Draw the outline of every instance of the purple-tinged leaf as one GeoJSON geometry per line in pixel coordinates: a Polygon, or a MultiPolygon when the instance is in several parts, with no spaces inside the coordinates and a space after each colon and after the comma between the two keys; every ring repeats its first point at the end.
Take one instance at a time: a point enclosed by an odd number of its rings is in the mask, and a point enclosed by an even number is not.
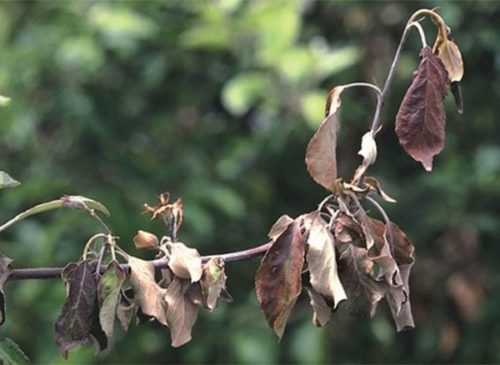
{"type": "Polygon", "coordinates": [[[444,147],[445,135],[445,116],[443,100],[448,91],[448,78],[447,73],[440,59],[434,55],[429,47],[424,47],[420,53],[420,63],[412,82],[403,100],[396,118],[396,132],[400,143],[408,154],[417,161],[420,161],[427,171],[431,171],[433,157],[441,152],[444,147]]]}
{"type": "Polygon", "coordinates": [[[263,258],[256,274],[255,281],[257,298],[263,311],[267,321],[280,340],[282,338],[288,317],[302,289],[301,278],[301,273],[304,262],[304,245],[300,229],[300,224],[297,220],[290,224],[287,228],[274,242],[270,249],[263,258]]]}

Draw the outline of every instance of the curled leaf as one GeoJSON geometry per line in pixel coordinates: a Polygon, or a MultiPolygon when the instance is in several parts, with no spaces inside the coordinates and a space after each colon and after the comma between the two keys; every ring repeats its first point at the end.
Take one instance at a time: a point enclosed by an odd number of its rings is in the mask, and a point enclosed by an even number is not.
{"type": "Polygon", "coordinates": [[[344,90],[344,86],[336,86],[331,89],[327,97],[327,101],[325,107],[325,117],[335,114],[338,109],[341,105],[341,101],[340,96],[343,90],[344,90]]]}
{"type": "Polygon", "coordinates": [[[421,162],[427,171],[431,171],[433,156],[441,152],[444,146],[445,132],[445,114],[443,104],[443,100],[448,90],[448,78],[443,65],[439,58],[434,55],[429,47],[424,47],[420,53],[420,63],[418,69],[414,75],[413,80],[404,98],[396,117],[396,132],[400,143],[408,154],[416,160],[421,162]]]}
{"type": "Polygon", "coordinates": [[[287,215],[282,215],[274,224],[271,228],[267,236],[273,240],[276,240],[288,227],[288,226],[295,221],[292,218],[287,215]]]}
{"type": "Polygon", "coordinates": [[[310,281],[313,288],[320,294],[332,300],[334,304],[334,309],[342,301],[348,298],[347,297],[339,277],[337,270],[337,260],[336,256],[333,236],[327,227],[327,224],[319,214],[312,224],[307,241],[308,248],[306,258],[310,273],[310,281]]]}
{"type": "Polygon", "coordinates": [[[313,319],[312,321],[315,326],[320,327],[326,326],[330,320],[331,315],[332,311],[331,307],[327,304],[323,296],[319,293],[313,288],[306,288],[310,299],[310,303],[314,311],[313,319]]]}
{"type": "Polygon", "coordinates": [[[134,291],[134,296],[138,303],[142,312],[146,315],[154,318],[163,325],[167,326],[167,321],[165,313],[166,309],[166,305],[164,298],[166,290],[158,285],[155,280],[155,269],[153,264],[149,261],[142,260],[133,256],[129,256],[128,261],[131,270],[129,278],[130,283],[134,291]]]}
{"type": "Polygon", "coordinates": [[[458,47],[451,38],[450,34],[450,30],[446,25],[444,21],[437,13],[433,12],[431,18],[438,28],[435,42],[432,50],[434,54],[440,58],[447,72],[449,80],[452,82],[456,82],[461,81],[464,71],[462,56],[458,47]]]}
{"type": "Polygon", "coordinates": [[[213,258],[203,265],[203,276],[201,282],[201,286],[204,299],[206,306],[209,310],[213,310],[215,308],[223,290],[225,289],[226,277],[224,270],[224,261],[218,258],[213,258]]]}
{"type": "Polygon", "coordinates": [[[376,192],[386,201],[392,203],[396,203],[396,200],[387,195],[382,189],[379,182],[376,178],[370,176],[366,176],[363,180],[363,183],[368,186],[370,190],[372,190],[376,192]]]}
{"type": "Polygon", "coordinates": [[[170,328],[173,347],[179,347],[191,340],[191,330],[197,319],[199,307],[190,300],[187,293],[192,284],[191,284],[189,280],[185,280],[175,277],[169,286],[166,293],[165,299],[167,303],[167,317],[168,325],[170,328]]]}
{"type": "Polygon", "coordinates": [[[323,121],[311,139],[307,147],[305,160],[308,172],[315,181],[329,191],[333,192],[335,188],[335,181],[337,177],[336,149],[337,137],[339,129],[339,124],[335,114],[329,114],[323,121]]]}
{"type": "Polygon", "coordinates": [[[372,132],[369,131],[363,135],[361,144],[361,148],[358,154],[363,157],[362,163],[358,168],[355,173],[353,181],[358,181],[364,174],[370,165],[374,163],[377,157],[377,146],[372,132]]]}
{"type": "Polygon", "coordinates": [[[134,244],[137,249],[155,249],[159,247],[159,241],[156,235],[153,234],[142,230],[139,230],[137,234],[133,237],[134,244]]]}
{"type": "Polygon", "coordinates": [[[199,281],[202,275],[202,262],[200,254],[196,249],[190,248],[179,242],[169,243],[167,245],[170,252],[170,255],[168,265],[174,274],[176,276],[183,279],[189,279],[193,283],[199,281]]]}
{"type": "Polygon", "coordinates": [[[282,337],[288,317],[302,289],[301,278],[301,273],[304,262],[304,246],[301,235],[299,222],[297,220],[290,224],[287,228],[276,240],[263,258],[256,274],[255,281],[257,298],[267,321],[280,340],[282,337]]]}

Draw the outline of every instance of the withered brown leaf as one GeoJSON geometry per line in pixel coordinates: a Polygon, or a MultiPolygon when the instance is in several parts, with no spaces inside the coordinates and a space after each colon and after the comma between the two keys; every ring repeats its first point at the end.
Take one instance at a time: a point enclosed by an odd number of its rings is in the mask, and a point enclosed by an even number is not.
{"type": "Polygon", "coordinates": [[[317,292],[333,301],[335,309],[339,303],[347,298],[347,297],[339,277],[337,269],[337,261],[333,236],[327,227],[327,224],[319,214],[312,223],[307,241],[308,248],[307,252],[306,259],[310,273],[310,281],[312,286],[317,292]]]}
{"type": "Polygon", "coordinates": [[[440,58],[448,74],[449,80],[452,82],[456,82],[461,81],[464,71],[462,56],[458,46],[453,41],[450,36],[450,31],[441,17],[435,12],[431,18],[438,27],[438,30],[435,42],[432,50],[434,54],[440,58]]]}
{"type": "Polygon", "coordinates": [[[137,234],[133,237],[134,244],[137,249],[155,249],[159,247],[159,241],[157,237],[153,234],[149,232],[141,230],[139,230],[137,234]]]}
{"type": "Polygon", "coordinates": [[[153,264],[149,261],[142,260],[133,256],[129,256],[128,261],[131,270],[129,278],[130,283],[134,291],[134,297],[138,303],[142,312],[146,315],[154,318],[163,325],[167,326],[166,311],[166,304],[164,298],[166,293],[165,289],[161,288],[155,280],[155,269],[153,264]]]}
{"type": "Polygon", "coordinates": [[[273,240],[276,240],[288,227],[288,226],[294,222],[292,218],[287,215],[282,215],[273,225],[270,230],[267,236],[273,240]]]}
{"type": "Polygon", "coordinates": [[[339,123],[335,114],[331,114],[325,118],[311,139],[307,147],[305,160],[307,169],[312,178],[319,184],[329,191],[333,192],[335,187],[335,182],[337,178],[336,146],[337,142],[337,136],[339,129],[339,123]]]}
{"type": "Polygon", "coordinates": [[[280,340],[282,337],[288,317],[302,289],[301,278],[301,273],[304,262],[304,245],[300,230],[300,223],[296,220],[274,241],[272,246],[263,258],[256,274],[255,281],[257,298],[267,321],[280,340]]]}
{"type": "Polygon", "coordinates": [[[327,304],[323,296],[311,287],[306,287],[307,291],[310,298],[310,303],[314,311],[312,323],[318,327],[323,327],[329,323],[332,311],[331,307],[327,304]]]}
{"type": "Polygon", "coordinates": [[[197,250],[186,246],[186,245],[180,242],[176,242],[174,243],[169,243],[167,246],[170,252],[170,255],[168,265],[174,274],[176,276],[183,279],[189,279],[193,283],[199,281],[202,275],[202,263],[201,256],[197,250]]]}
{"type": "Polygon", "coordinates": [[[440,59],[434,55],[429,47],[424,47],[420,53],[420,64],[406,93],[396,117],[396,133],[402,146],[409,155],[417,161],[420,161],[427,171],[431,171],[433,157],[441,152],[444,147],[445,135],[445,115],[443,101],[448,91],[448,78],[447,73],[440,59]]]}
{"type": "Polygon", "coordinates": [[[191,331],[197,319],[199,306],[193,303],[188,296],[187,293],[189,289],[192,285],[189,280],[184,280],[177,277],[174,277],[167,290],[165,298],[167,304],[167,320],[171,333],[171,343],[173,347],[179,347],[191,340],[191,331]]]}
{"type": "Polygon", "coordinates": [[[63,271],[61,275],[67,287],[67,298],[63,306],[62,310],[55,323],[55,341],[63,357],[67,358],[69,350],[74,347],[86,344],[92,336],[96,341],[97,351],[103,350],[107,345],[107,340],[105,335],[99,325],[99,317],[97,293],[97,284],[94,274],[96,266],[96,262],[82,261],[77,263],[70,263],[63,271]]]}
{"type": "Polygon", "coordinates": [[[204,300],[206,306],[209,310],[213,310],[215,308],[223,290],[225,289],[226,275],[224,271],[224,261],[219,258],[213,258],[203,265],[203,275],[201,281],[201,287],[204,300]]]}

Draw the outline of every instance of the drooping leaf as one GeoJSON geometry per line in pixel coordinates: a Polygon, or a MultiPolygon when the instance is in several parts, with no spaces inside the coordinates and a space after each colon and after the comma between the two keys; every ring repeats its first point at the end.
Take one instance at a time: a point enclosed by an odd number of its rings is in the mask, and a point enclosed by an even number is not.
{"type": "Polygon", "coordinates": [[[386,287],[383,283],[379,282],[374,279],[374,263],[368,256],[368,250],[351,244],[340,256],[339,274],[342,282],[347,293],[348,298],[347,303],[350,313],[355,316],[366,317],[371,317],[374,315],[377,303],[386,295],[386,287]]]}
{"type": "Polygon", "coordinates": [[[203,275],[201,281],[201,287],[203,295],[206,305],[209,310],[213,310],[216,306],[219,299],[221,295],[222,290],[225,289],[226,277],[224,270],[224,261],[218,258],[213,258],[203,265],[203,275]]]}
{"type": "Polygon", "coordinates": [[[450,90],[454,98],[455,103],[457,107],[457,111],[461,114],[463,113],[464,108],[463,103],[463,99],[460,84],[459,82],[451,82],[450,86],[450,90]]]}
{"type": "Polygon", "coordinates": [[[288,227],[294,220],[290,217],[287,215],[282,215],[274,224],[271,228],[267,236],[273,240],[276,240],[288,227]]]}
{"type": "Polygon", "coordinates": [[[156,235],[153,234],[142,230],[139,230],[137,234],[133,237],[134,244],[137,249],[155,249],[159,247],[159,241],[156,235]]]}
{"type": "Polygon", "coordinates": [[[438,27],[438,30],[435,42],[432,50],[434,54],[440,58],[447,72],[450,82],[456,82],[461,81],[464,71],[462,56],[458,47],[451,38],[449,29],[442,18],[437,13],[433,12],[431,18],[438,27]]]}
{"type": "Polygon", "coordinates": [[[337,262],[333,236],[327,227],[327,224],[319,214],[318,215],[311,226],[307,242],[308,247],[306,259],[310,273],[310,281],[313,289],[322,295],[332,300],[334,304],[334,309],[342,301],[348,298],[347,297],[339,277],[337,269],[337,262]]]}
{"type": "Polygon", "coordinates": [[[63,207],[67,207],[69,208],[87,210],[92,209],[100,212],[105,214],[108,218],[111,214],[107,208],[101,203],[92,199],[83,196],[71,195],[66,195],[60,199],[63,207]]]}
{"type": "Polygon", "coordinates": [[[101,326],[108,339],[111,339],[113,334],[114,322],[117,309],[121,294],[121,288],[126,278],[126,274],[116,261],[112,261],[108,266],[98,282],[98,296],[100,309],[99,312],[99,318],[101,326]]]}
{"type": "Polygon", "coordinates": [[[129,299],[125,294],[123,290],[120,293],[120,297],[117,306],[116,311],[116,315],[121,325],[124,332],[127,332],[130,322],[134,314],[137,310],[137,306],[135,302],[129,299]]]}
{"type": "Polygon", "coordinates": [[[311,139],[307,147],[305,160],[307,169],[312,178],[319,184],[329,191],[333,192],[337,175],[336,150],[337,136],[339,129],[339,124],[335,114],[331,114],[325,118],[314,135],[311,139]]]}
{"type": "Polygon", "coordinates": [[[20,185],[20,182],[19,182],[14,179],[8,174],[6,172],[0,171],[0,189],[16,187],[20,185]]]}
{"type": "Polygon", "coordinates": [[[158,285],[155,280],[155,269],[153,264],[149,261],[142,260],[133,256],[129,256],[128,262],[131,270],[129,278],[130,283],[134,291],[134,297],[143,313],[148,316],[154,318],[163,325],[167,326],[166,311],[166,304],[164,299],[166,292],[166,290],[158,285]]]}
{"type": "Polygon", "coordinates": [[[189,280],[185,280],[175,277],[168,287],[165,298],[168,305],[167,308],[167,316],[168,326],[170,327],[172,344],[173,347],[179,347],[191,340],[191,331],[197,319],[199,307],[191,301],[187,295],[188,290],[192,285],[189,280]]]}
{"type": "Polygon", "coordinates": [[[312,288],[307,287],[307,291],[310,298],[310,303],[314,311],[312,323],[316,326],[321,327],[325,326],[329,323],[332,311],[331,307],[328,305],[322,295],[312,288]]]}
{"type": "Polygon", "coordinates": [[[9,338],[2,337],[0,340],[0,363],[4,365],[29,365],[30,361],[26,355],[21,349],[18,344],[9,338]]]}
{"type": "Polygon", "coordinates": [[[6,302],[5,295],[3,290],[3,286],[7,280],[13,269],[12,264],[13,260],[3,254],[0,254],[0,325],[4,323],[6,316],[6,302]]]}
{"type": "Polygon", "coordinates": [[[443,104],[443,100],[448,91],[448,79],[446,71],[440,59],[434,55],[429,47],[424,47],[420,53],[420,63],[412,82],[402,102],[396,118],[396,132],[400,143],[408,154],[417,161],[420,161],[427,171],[431,171],[433,156],[439,154],[444,147],[445,133],[445,114],[443,104]]]}
{"type": "Polygon", "coordinates": [[[255,281],[257,298],[263,311],[267,321],[280,340],[282,338],[288,317],[302,289],[301,278],[301,273],[304,262],[304,246],[301,235],[299,222],[297,220],[290,224],[287,228],[276,240],[263,258],[256,274],[255,281]]]}
{"type": "Polygon", "coordinates": [[[344,90],[344,86],[336,86],[331,89],[327,97],[327,101],[325,107],[325,117],[327,117],[331,115],[336,114],[336,112],[341,105],[341,101],[340,96],[343,90],[344,90]]]}
{"type": "Polygon", "coordinates": [[[83,261],[69,264],[63,271],[61,276],[67,287],[67,298],[60,313],[55,324],[55,341],[63,357],[67,358],[69,350],[74,347],[84,345],[92,338],[96,339],[97,351],[103,350],[107,345],[106,337],[99,325],[99,317],[97,293],[97,283],[94,275],[96,266],[96,262],[83,261]]]}
{"type": "Polygon", "coordinates": [[[396,203],[396,200],[387,195],[382,189],[379,182],[376,178],[370,176],[367,176],[363,178],[363,183],[368,186],[371,190],[375,191],[386,201],[392,203],[396,203]]]}
{"type": "Polygon", "coordinates": [[[202,263],[201,256],[197,250],[189,247],[179,242],[169,243],[168,246],[170,253],[168,265],[174,274],[176,276],[183,279],[189,279],[193,283],[199,281],[202,275],[202,263]]]}

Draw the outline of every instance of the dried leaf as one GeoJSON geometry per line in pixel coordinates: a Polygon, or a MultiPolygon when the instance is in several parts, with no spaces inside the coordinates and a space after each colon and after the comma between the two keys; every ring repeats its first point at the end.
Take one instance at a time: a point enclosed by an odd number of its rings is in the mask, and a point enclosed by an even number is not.
{"type": "Polygon", "coordinates": [[[137,249],[155,249],[159,247],[159,242],[158,238],[154,234],[141,230],[139,230],[137,234],[133,237],[134,244],[137,249]]]}
{"type": "Polygon", "coordinates": [[[336,241],[342,244],[348,244],[357,242],[363,235],[363,231],[361,226],[352,218],[345,214],[341,214],[335,219],[334,228],[334,235],[336,241]]]}
{"type": "Polygon", "coordinates": [[[117,305],[116,311],[116,315],[121,325],[124,332],[127,332],[130,322],[133,316],[137,309],[136,303],[132,301],[123,293],[125,292],[121,291],[119,301],[117,305]]]}
{"type": "Polygon", "coordinates": [[[0,325],[5,322],[6,314],[6,302],[5,295],[3,290],[3,286],[7,280],[13,269],[12,264],[13,260],[3,254],[0,254],[0,325]]]}
{"type": "Polygon", "coordinates": [[[450,31],[441,17],[437,13],[433,13],[431,18],[438,27],[438,30],[435,42],[432,50],[434,54],[440,58],[448,74],[450,82],[461,81],[464,71],[463,60],[459,48],[452,40],[450,36],[450,31]]]}
{"type": "Polygon", "coordinates": [[[169,286],[165,298],[168,305],[167,314],[167,320],[171,331],[172,345],[174,347],[179,347],[191,340],[191,330],[197,319],[199,307],[197,305],[193,304],[186,294],[191,285],[190,280],[185,280],[175,277],[169,286]]]}
{"type": "Polygon", "coordinates": [[[8,174],[2,171],[0,171],[0,189],[16,187],[20,185],[20,182],[19,182],[14,179],[8,174]]]}
{"type": "Polygon", "coordinates": [[[374,263],[368,256],[368,249],[358,247],[350,245],[341,255],[340,258],[339,273],[348,297],[347,305],[352,315],[364,317],[372,317],[375,312],[377,303],[386,295],[386,287],[383,283],[379,282],[374,279],[374,263]]]}
{"type": "Polygon", "coordinates": [[[312,224],[307,242],[308,247],[306,259],[310,273],[310,281],[313,288],[322,295],[333,300],[334,308],[342,301],[348,299],[339,278],[337,270],[337,263],[333,236],[327,227],[327,223],[318,215],[312,224]]]}
{"type": "Polygon", "coordinates": [[[304,247],[300,230],[300,224],[297,220],[290,224],[287,228],[276,240],[263,258],[256,274],[255,281],[257,298],[263,311],[267,321],[280,340],[282,338],[288,317],[302,289],[301,280],[301,273],[304,262],[304,247]]]}
{"type": "Polygon", "coordinates": [[[459,82],[451,82],[450,86],[450,90],[454,98],[455,103],[457,107],[457,111],[461,114],[462,114],[464,109],[463,105],[463,101],[462,94],[459,82]]]}
{"type": "Polygon", "coordinates": [[[121,288],[126,278],[126,274],[116,261],[112,261],[107,267],[100,279],[98,285],[98,296],[100,309],[99,312],[99,318],[101,326],[108,339],[111,339],[113,334],[114,322],[118,304],[121,296],[121,288]]]}
{"type": "Polygon", "coordinates": [[[69,264],[63,271],[61,275],[67,287],[67,298],[64,304],[61,312],[55,324],[55,341],[62,355],[66,359],[71,348],[85,344],[93,337],[97,341],[98,351],[103,350],[107,345],[106,337],[99,325],[99,318],[97,294],[97,283],[94,276],[96,262],[82,261],[81,262],[69,264]]]}
{"type": "Polygon", "coordinates": [[[199,281],[202,275],[202,262],[200,254],[196,249],[190,248],[179,242],[170,243],[166,246],[169,248],[170,254],[168,265],[174,274],[176,276],[183,279],[189,279],[193,283],[199,281]]]}
{"type": "Polygon", "coordinates": [[[322,295],[312,288],[307,287],[307,291],[310,298],[310,303],[314,311],[313,319],[312,321],[315,326],[320,327],[326,326],[329,323],[332,311],[331,307],[328,305],[322,295]]]}
{"type": "Polygon", "coordinates": [[[336,86],[331,89],[327,97],[327,100],[325,108],[325,117],[335,114],[338,109],[341,105],[341,101],[340,96],[343,90],[344,90],[344,86],[336,86]]]}
{"type": "Polygon", "coordinates": [[[339,129],[339,124],[335,114],[329,114],[323,121],[314,135],[311,139],[307,147],[305,160],[308,172],[315,181],[329,191],[333,192],[335,188],[335,182],[337,178],[336,151],[336,142],[339,129]]]}
{"type": "Polygon", "coordinates": [[[221,295],[222,290],[225,289],[226,277],[224,270],[224,261],[218,258],[211,258],[207,263],[203,265],[203,274],[201,282],[201,287],[206,306],[209,310],[213,310],[216,306],[219,299],[221,295]]]}
{"type": "Polygon", "coordinates": [[[429,47],[424,47],[420,53],[420,63],[418,69],[414,75],[412,83],[403,100],[396,118],[396,131],[400,143],[408,154],[417,161],[420,161],[427,171],[431,171],[433,156],[439,154],[444,147],[445,133],[445,114],[443,104],[443,100],[448,91],[448,80],[446,72],[440,59],[434,55],[429,47]]]}
{"type": "Polygon", "coordinates": [[[392,203],[396,203],[396,200],[387,195],[382,189],[380,185],[380,184],[376,178],[369,176],[365,177],[364,176],[363,183],[366,185],[372,190],[376,191],[385,201],[392,203]]]}
{"type": "Polygon", "coordinates": [[[276,240],[288,227],[288,226],[294,222],[292,218],[287,215],[282,215],[274,224],[271,228],[267,236],[273,240],[276,240]]]}
{"type": "Polygon", "coordinates": [[[358,181],[364,174],[370,165],[371,165],[375,162],[377,155],[377,146],[372,132],[369,131],[363,135],[361,144],[361,148],[357,155],[363,156],[363,161],[361,165],[357,169],[354,176],[354,181],[358,181]]]}
{"type": "Polygon", "coordinates": [[[155,269],[153,263],[149,261],[142,260],[133,256],[129,256],[128,262],[131,270],[129,278],[130,283],[134,291],[134,295],[139,305],[142,312],[146,315],[154,318],[163,325],[167,325],[166,312],[166,304],[164,300],[166,290],[160,287],[155,281],[155,269]]]}

